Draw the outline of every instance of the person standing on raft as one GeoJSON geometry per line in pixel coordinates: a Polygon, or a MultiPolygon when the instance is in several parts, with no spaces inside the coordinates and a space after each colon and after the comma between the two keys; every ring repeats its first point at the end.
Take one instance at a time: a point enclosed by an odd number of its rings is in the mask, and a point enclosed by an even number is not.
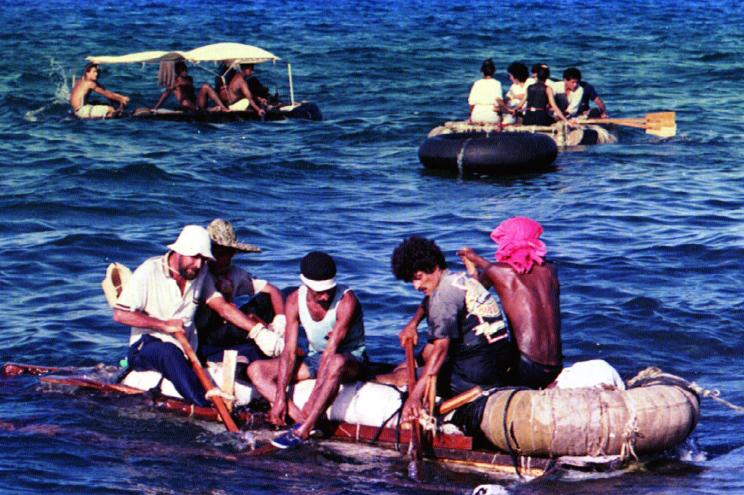
{"type": "MultiPolygon", "coordinates": [[[[391,261],[393,273],[398,279],[412,283],[415,289],[426,294],[416,313],[400,334],[401,343],[406,346],[408,339],[416,343],[418,339],[417,326],[426,317],[428,324],[428,341],[421,354],[424,364],[415,385],[403,407],[403,420],[411,420],[419,417],[430,377],[437,377],[437,393],[446,399],[479,386],[486,388],[507,385],[509,376],[516,364],[516,349],[512,341],[507,321],[497,300],[477,280],[464,273],[454,273],[449,270],[443,254],[434,241],[413,235],[405,240],[394,250],[391,261]]],[[[393,374],[405,376],[407,369],[400,366],[393,374]]]]}
{"type": "Polygon", "coordinates": [[[76,82],[71,92],[70,103],[76,117],[83,119],[108,118],[119,115],[123,109],[129,102],[129,97],[108,90],[98,83],[98,79],[100,72],[100,68],[98,64],[90,63],[85,66],[83,77],[76,82]],[[111,101],[120,104],[117,109],[109,105],[96,105],[88,103],[88,98],[91,92],[95,92],[105,97],[111,101]]]}
{"type": "Polygon", "coordinates": [[[273,423],[282,426],[286,424],[287,413],[297,422],[290,430],[271,441],[272,445],[284,449],[293,448],[305,442],[319,419],[336,397],[341,383],[356,380],[361,376],[367,362],[363,318],[361,304],[354,293],[347,287],[336,283],[336,265],[331,255],[316,251],[308,254],[301,261],[301,287],[288,296],[286,303],[286,330],[284,351],[279,358],[253,362],[248,369],[249,377],[263,397],[272,402],[269,420],[273,423]],[[290,383],[315,378],[316,382],[308,400],[301,411],[288,397],[287,388],[290,383]],[[308,356],[297,358],[299,328],[301,324],[306,334],[309,346],[308,356]]]}
{"type": "Polygon", "coordinates": [[[457,253],[465,263],[470,273],[474,275],[479,271],[483,282],[493,286],[501,299],[520,353],[520,359],[517,369],[517,384],[537,389],[545,388],[559,375],[563,367],[559,295],[560,291],[559,281],[553,264],[545,261],[546,245],[540,238],[543,228],[537,221],[525,217],[514,217],[503,222],[492,232],[491,237],[498,245],[495,264],[479,256],[472,248],[464,247],[457,253]]]}

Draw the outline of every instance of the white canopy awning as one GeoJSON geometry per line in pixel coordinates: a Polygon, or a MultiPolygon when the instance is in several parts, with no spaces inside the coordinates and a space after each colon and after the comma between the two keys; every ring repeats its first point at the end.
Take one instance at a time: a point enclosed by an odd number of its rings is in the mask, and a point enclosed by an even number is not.
{"type": "Polygon", "coordinates": [[[241,63],[261,63],[269,61],[281,60],[266,50],[250,45],[226,42],[208,45],[188,51],[147,51],[118,56],[87,56],[86,60],[94,63],[105,64],[138,63],[155,63],[166,61],[184,60],[195,63],[208,61],[221,62],[228,61],[232,64],[241,63]]]}

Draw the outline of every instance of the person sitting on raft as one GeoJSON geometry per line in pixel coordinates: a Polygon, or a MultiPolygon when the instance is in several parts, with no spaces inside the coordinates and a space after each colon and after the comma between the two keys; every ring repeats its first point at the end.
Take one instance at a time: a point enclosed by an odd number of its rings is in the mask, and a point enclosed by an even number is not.
{"type": "Polygon", "coordinates": [[[295,447],[307,440],[317,422],[336,397],[341,382],[355,381],[362,375],[367,363],[362,307],[355,294],[347,287],[336,283],[336,265],[332,257],[325,253],[316,251],[305,255],[300,264],[302,285],[287,298],[286,307],[287,322],[284,351],[279,358],[253,362],[248,369],[249,377],[262,396],[272,402],[269,420],[276,425],[286,425],[287,413],[296,423],[292,428],[272,441],[273,446],[284,449],[295,447]],[[307,402],[301,411],[286,395],[289,383],[313,378],[317,379],[307,402]],[[304,329],[309,345],[309,353],[303,358],[297,358],[299,326],[304,329]]]}
{"type": "Polygon", "coordinates": [[[546,83],[550,75],[549,68],[544,64],[537,67],[537,81],[527,87],[527,100],[523,122],[524,125],[529,125],[548,126],[552,125],[555,121],[549,114],[548,109],[552,109],[553,113],[557,119],[567,122],[566,118],[556,104],[552,87],[546,83]]]}
{"type": "Polygon", "coordinates": [[[523,111],[526,105],[527,95],[527,90],[528,68],[524,63],[518,62],[514,62],[508,66],[507,72],[512,83],[506,95],[506,109],[508,114],[503,117],[503,124],[513,124],[518,123],[518,119],[523,115],[523,111]]]}
{"type": "Polygon", "coordinates": [[[489,58],[482,63],[481,70],[484,77],[474,83],[471,89],[468,100],[470,107],[470,122],[478,124],[495,123],[499,123],[500,119],[499,108],[507,108],[504,102],[501,83],[493,77],[496,71],[495,63],[489,58]]]}
{"type": "MultiPolygon", "coordinates": [[[[172,382],[178,392],[185,400],[200,406],[209,406],[210,402],[204,389],[178,341],[172,334],[184,333],[194,350],[198,349],[197,337],[193,321],[198,302],[204,302],[224,319],[249,333],[260,331],[264,325],[255,318],[240,311],[233,303],[229,303],[215,288],[206,266],[206,260],[215,260],[211,251],[211,241],[207,230],[197,225],[186,225],[175,242],[169,245],[167,254],[148,259],[137,268],[123,289],[114,307],[114,321],[132,327],[129,342],[128,367],[138,371],[155,370],[172,382]]],[[[208,394],[220,392],[216,388],[208,394]]]]}
{"type": "Polygon", "coordinates": [[[231,110],[236,111],[246,111],[250,106],[262,119],[267,111],[261,106],[266,104],[266,100],[259,99],[254,97],[246,80],[252,77],[254,72],[254,64],[240,64],[241,72],[233,71],[226,74],[233,74],[227,83],[220,86],[219,91],[220,98],[224,104],[228,105],[231,110]]]}
{"type": "MultiPolygon", "coordinates": [[[[449,270],[442,252],[433,240],[414,236],[406,239],[394,250],[391,261],[393,273],[397,279],[412,283],[415,289],[426,295],[412,319],[400,333],[400,342],[405,348],[409,340],[416,344],[418,340],[417,326],[426,317],[428,324],[428,340],[420,356],[423,360],[423,368],[403,407],[403,420],[411,420],[419,417],[428,383],[431,378],[436,377],[437,392],[444,400],[479,386],[486,388],[507,385],[516,363],[516,351],[507,321],[497,299],[484,288],[479,281],[465,273],[456,273],[449,270]]],[[[399,384],[405,382],[406,366],[401,366],[392,374],[399,384]]]]}
{"type": "Polygon", "coordinates": [[[229,111],[229,109],[223,104],[215,90],[208,83],[202,84],[197,101],[193,79],[188,73],[188,67],[183,61],[175,62],[175,71],[177,75],[173,81],[172,86],[166,88],[155,105],[152,110],[157,111],[172,93],[178,102],[180,110],[185,111],[192,111],[208,110],[208,99],[210,99],[217,105],[212,108],[221,111],[229,111]]]}
{"type": "Polygon", "coordinates": [[[599,96],[594,86],[582,80],[582,75],[579,69],[573,67],[564,71],[564,80],[571,80],[573,85],[581,89],[582,94],[578,108],[576,112],[577,115],[587,116],[589,118],[608,118],[607,110],[603,101],[599,96]],[[594,102],[597,107],[590,110],[590,102],[594,102]]]}
{"type": "Polygon", "coordinates": [[[563,367],[560,310],[560,286],[555,268],[552,263],[545,261],[546,245],[540,238],[544,228],[537,222],[527,217],[514,217],[503,222],[492,232],[491,237],[498,245],[495,263],[489,262],[470,248],[464,247],[458,252],[472,275],[480,270],[480,278],[486,286],[493,286],[502,302],[520,353],[520,359],[517,369],[516,384],[537,389],[546,388],[560,373],[563,367]]]}
{"type": "Polygon", "coordinates": [[[238,242],[234,227],[231,222],[218,218],[212,221],[207,228],[211,241],[212,253],[215,259],[206,263],[216,288],[228,302],[233,303],[241,297],[250,297],[249,301],[239,308],[242,312],[255,316],[262,321],[271,321],[272,331],[265,327],[253,328],[257,330],[249,334],[235,325],[230,323],[207,305],[199,305],[195,319],[199,337],[198,355],[202,361],[222,361],[224,350],[233,349],[238,351],[238,361],[246,365],[256,360],[278,355],[283,348],[286,319],[284,313],[284,299],[279,289],[265,280],[259,279],[232,263],[233,258],[238,252],[257,253],[262,251],[255,245],[238,242]]]}
{"type": "Polygon", "coordinates": [[[100,70],[100,66],[94,63],[90,63],[85,66],[83,77],[76,82],[71,92],[70,103],[76,117],[83,119],[108,118],[118,116],[129,102],[130,98],[106,89],[98,81],[100,70]],[[99,93],[111,101],[120,104],[117,109],[109,105],[95,105],[88,102],[88,98],[91,92],[99,93]]]}

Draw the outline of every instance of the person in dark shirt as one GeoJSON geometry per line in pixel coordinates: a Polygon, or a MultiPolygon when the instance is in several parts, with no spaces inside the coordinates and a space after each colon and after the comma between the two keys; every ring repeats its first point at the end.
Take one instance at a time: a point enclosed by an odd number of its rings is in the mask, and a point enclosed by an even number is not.
{"type": "Polygon", "coordinates": [[[428,323],[427,343],[422,353],[424,364],[418,379],[403,408],[404,421],[419,417],[429,377],[437,376],[437,393],[444,398],[449,398],[477,386],[489,387],[506,385],[516,365],[516,350],[507,321],[497,299],[484,288],[478,280],[465,273],[456,273],[449,270],[443,254],[434,241],[416,236],[403,241],[394,251],[392,257],[392,269],[396,278],[412,283],[415,289],[426,294],[414,317],[400,334],[401,343],[405,345],[410,338],[414,343],[418,340],[417,327],[425,317],[428,323]]]}

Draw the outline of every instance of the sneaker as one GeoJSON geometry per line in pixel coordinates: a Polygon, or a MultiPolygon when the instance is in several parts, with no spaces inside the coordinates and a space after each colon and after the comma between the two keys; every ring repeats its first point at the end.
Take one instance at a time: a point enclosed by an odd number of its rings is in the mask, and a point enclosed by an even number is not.
{"type": "Polygon", "coordinates": [[[301,438],[295,434],[294,429],[291,429],[283,434],[271,440],[271,444],[276,447],[280,449],[288,449],[297,447],[302,444],[306,442],[306,440],[301,438]]]}
{"type": "MultiPolygon", "coordinates": [[[[308,436],[310,437],[308,438],[318,438],[322,436],[322,431],[318,429],[313,428],[310,432],[308,436]]],[[[302,427],[302,423],[296,423],[295,425],[291,427],[291,431],[296,434],[298,430],[302,427]]]]}

